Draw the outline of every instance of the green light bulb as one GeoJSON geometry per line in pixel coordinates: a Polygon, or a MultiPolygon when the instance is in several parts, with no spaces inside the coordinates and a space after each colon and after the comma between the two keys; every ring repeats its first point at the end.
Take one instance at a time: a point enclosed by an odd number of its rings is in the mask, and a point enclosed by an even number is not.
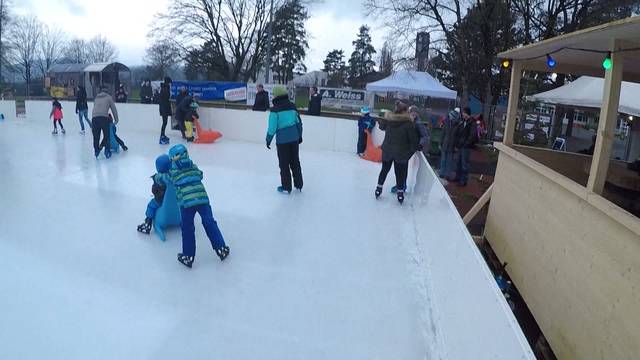
{"type": "Polygon", "coordinates": [[[602,65],[605,70],[607,70],[611,69],[612,65],[612,61],[610,57],[608,55],[607,58],[603,61],[602,65]]]}

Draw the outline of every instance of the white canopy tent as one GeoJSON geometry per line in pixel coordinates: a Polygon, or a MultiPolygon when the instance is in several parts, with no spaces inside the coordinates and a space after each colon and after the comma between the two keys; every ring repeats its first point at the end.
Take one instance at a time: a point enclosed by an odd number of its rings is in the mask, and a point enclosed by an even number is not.
{"type": "Polygon", "coordinates": [[[399,92],[411,95],[424,96],[454,100],[458,97],[456,91],[447,88],[426,72],[401,70],[384,79],[370,83],[366,85],[366,90],[370,92],[382,93],[391,92],[399,92]]]}
{"type": "MultiPolygon", "coordinates": [[[[552,104],[558,104],[582,107],[601,108],[602,104],[604,84],[604,79],[587,76],[583,76],[574,81],[558,88],[548,91],[525,97],[530,101],[535,101],[552,104]]],[[[622,82],[618,112],[626,114],[640,117],[640,83],[622,82]]]]}

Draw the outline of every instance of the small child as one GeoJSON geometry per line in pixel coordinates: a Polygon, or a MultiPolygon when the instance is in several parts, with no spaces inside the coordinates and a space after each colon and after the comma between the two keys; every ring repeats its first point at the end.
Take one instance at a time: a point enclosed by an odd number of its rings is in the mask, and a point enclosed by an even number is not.
{"type": "Polygon", "coordinates": [[[190,105],[190,109],[187,113],[185,117],[186,139],[189,142],[193,142],[195,138],[194,135],[194,124],[195,120],[199,120],[199,116],[196,110],[199,108],[199,104],[194,100],[190,105]]]}
{"type": "Polygon", "coordinates": [[[171,161],[168,155],[165,154],[158,157],[155,162],[157,173],[152,176],[153,182],[152,188],[151,190],[154,197],[149,201],[145,214],[145,221],[137,227],[138,231],[146,234],[150,233],[154,218],[157,210],[162,204],[167,185],[170,180],[169,175],[169,171],[171,167],[171,161]]]}
{"type": "Polygon", "coordinates": [[[375,121],[370,115],[369,107],[366,106],[361,109],[361,116],[358,121],[358,133],[357,152],[358,156],[363,157],[366,149],[367,143],[367,135],[365,130],[369,130],[373,129],[375,125],[375,121]]]}
{"type": "Polygon", "coordinates": [[[63,118],[62,107],[61,103],[59,102],[57,98],[54,98],[52,105],[52,109],[50,114],[50,118],[53,118],[53,122],[54,128],[52,134],[58,134],[57,125],[58,124],[60,125],[62,133],[65,134],[65,130],[61,122],[63,118]]]}
{"type": "Polygon", "coordinates": [[[176,144],[169,151],[169,156],[172,161],[172,166],[170,172],[171,181],[175,187],[179,205],[181,210],[181,223],[183,250],[177,257],[179,262],[191,269],[195,256],[196,248],[194,218],[196,213],[200,214],[203,226],[213,248],[221,261],[227,257],[230,249],[225,243],[222,235],[214,218],[207,193],[202,182],[203,174],[189,157],[187,149],[183,144],[176,144]]]}
{"type": "MultiPolygon", "coordinates": [[[[108,114],[108,118],[110,125],[108,126],[113,126],[110,124],[113,124],[114,132],[114,136],[117,143],[122,147],[123,151],[127,151],[128,149],[123,140],[117,136],[117,129],[114,123],[113,118],[111,113],[108,114]]],[[[109,144],[110,142],[109,140],[105,139],[104,140],[104,144],[109,144]]]]}

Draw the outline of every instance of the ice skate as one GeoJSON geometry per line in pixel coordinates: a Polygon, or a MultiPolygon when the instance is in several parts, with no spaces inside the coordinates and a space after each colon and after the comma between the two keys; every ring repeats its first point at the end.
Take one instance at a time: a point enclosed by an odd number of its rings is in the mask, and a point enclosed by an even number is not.
{"type": "Polygon", "coordinates": [[[79,133],[79,134],[84,135],[85,135],[85,130],[81,130],[79,133]]]}
{"type": "Polygon", "coordinates": [[[64,128],[62,128],[61,132],[62,130],[62,134],[66,134],[66,132],[64,128]]]}
{"type": "Polygon", "coordinates": [[[217,254],[221,261],[224,261],[229,254],[230,250],[228,246],[225,245],[225,246],[215,250],[216,254],[217,254]]]}
{"type": "Polygon", "coordinates": [[[290,194],[291,192],[291,190],[285,190],[283,186],[278,186],[276,190],[280,193],[286,194],[290,194]]]}
{"type": "Polygon", "coordinates": [[[379,198],[382,193],[382,186],[377,186],[375,191],[375,195],[376,199],[379,198]]]}
{"type": "Polygon", "coordinates": [[[168,144],[170,143],[170,139],[169,138],[165,136],[161,136],[159,140],[159,144],[164,145],[168,144]]]}
{"type": "Polygon", "coordinates": [[[152,224],[152,220],[148,218],[146,218],[144,223],[143,223],[139,225],[138,224],[137,231],[142,233],[149,234],[151,230],[152,224]]]}
{"type": "Polygon", "coordinates": [[[192,268],[192,265],[194,261],[194,257],[192,256],[188,256],[181,253],[180,252],[177,256],[178,261],[184,265],[189,268],[192,268]]]}
{"type": "Polygon", "coordinates": [[[58,133],[57,129],[53,129],[55,130],[51,133],[54,135],[57,135],[58,133]]]}
{"type": "Polygon", "coordinates": [[[397,198],[400,204],[402,205],[404,201],[404,190],[401,190],[397,192],[397,198]]]}

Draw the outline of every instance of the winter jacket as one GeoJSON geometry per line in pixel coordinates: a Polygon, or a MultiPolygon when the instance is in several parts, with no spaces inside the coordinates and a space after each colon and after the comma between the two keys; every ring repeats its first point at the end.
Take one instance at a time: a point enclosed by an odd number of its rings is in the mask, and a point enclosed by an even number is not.
{"type": "Polygon", "coordinates": [[[153,179],[152,190],[151,190],[155,200],[160,204],[162,204],[164,195],[166,191],[167,184],[171,181],[168,174],[164,173],[157,173],[150,177],[153,179]]]}
{"type": "Polygon", "coordinates": [[[317,93],[310,97],[307,113],[309,115],[320,116],[321,114],[321,106],[322,96],[318,93],[317,93]]]}
{"type": "Polygon", "coordinates": [[[455,132],[459,119],[451,116],[447,116],[449,117],[445,118],[443,129],[443,135],[441,145],[441,151],[446,152],[453,152],[455,147],[455,132]]]}
{"type": "Polygon", "coordinates": [[[54,120],[59,120],[63,118],[62,107],[61,103],[56,100],[54,100],[52,104],[52,109],[49,117],[53,117],[54,120]]]}
{"type": "Polygon", "coordinates": [[[455,136],[455,145],[457,149],[466,148],[470,148],[474,147],[477,142],[478,138],[477,133],[477,128],[476,121],[470,117],[466,120],[461,121],[456,127],[455,136]]]}
{"type": "Polygon", "coordinates": [[[406,113],[387,113],[384,120],[380,121],[380,129],[385,131],[385,137],[382,146],[382,161],[390,161],[405,162],[409,160],[413,154],[417,151],[419,143],[419,136],[412,118],[406,113]]]}
{"type": "Polygon", "coordinates": [[[415,124],[416,131],[418,132],[420,150],[427,150],[429,149],[430,141],[430,134],[428,129],[426,125],[419,120],[421,119],[416,119],[415,124]]]}
{"type": "Polygon", "coordinates": [[[169,86],[164,84],[161,87],[159,98],[159,112],[161,116],[171,116],[172,112],[170,100],[170,95],[171,97],[169,86]]]}
{"type": "Polygon", "coordinates": [[[203,184],[202,182],[203,174],[193,162],[188,158],[182,158],[172,163],[172,167],[170,171],[170,177],[176,190],[177,199],[180,207],[183,208],[188,208],[200,205],[205,205],[209,204],[209,199],[203,184]]]}
{"type": "Polygon", "coordinates": [[[116,124],[119,120],[117,111],[114,100],[110,95],[105,92],[101,92],[96,95],[94,100],[94,104],[92,114],[92,118],[99,117],[107,117],[110,109],[113,114],[114,119],[116,124]]]}
{"type": "Polygon", "coordinates": [[[358,119],[358,126],[359,130],[363,131],[368,129],[369,130],[373,129],[375,126],[375,119],[372,118],[369,114],[365,114],[358,119]]]}
{"type": "Polygon", "coordinates": [[[252,108],[252,110],[257,111],[267,111],[269,108],[269,94],[268,92],[263,90],[264,91],[257,92],[256,95],[254,104],[252,108]]]}
{"type": "Polygon", "coordinates": [[[179,103],[177,103],[176,107],[175,116],[178,121],[185,121],[191,109],[191,104],[193,101],[193,97],[188,95],[183,97],[179,103]]]}
{"type": "Polygon", "coordinates": [[[289,101],[288,96],[284,95],[273,99],[274,106],[271,108],[269,116],[269,124],[266,137],[267,144],[270,145],[274,136],[276,136],[276,144],[284,144],[296,142],[301,143],[302,141],[302,122],[295,105],[289,101]]]}
{"type": "Polygon", "coordinates": [[[127,94],[124,88],[119,88],[116,92],[116,102],[121,103],[126,103],[127,101],[127,94]]]}
{"type": "Polygon", "coordinates": [[[79,87],[78,94],[77,92],[76,105],[75,112],[78,113],[79,111],[88,110],[87,97],[86,91],[83,87],[79,87]]]}
{"type": "Polygon", "coordinates": [[[141,88],[140,92],[141,102],[146,104],[151,103],[152,98],[153,94],[152,87],[149,85],[143,85],[141,88]]]}

